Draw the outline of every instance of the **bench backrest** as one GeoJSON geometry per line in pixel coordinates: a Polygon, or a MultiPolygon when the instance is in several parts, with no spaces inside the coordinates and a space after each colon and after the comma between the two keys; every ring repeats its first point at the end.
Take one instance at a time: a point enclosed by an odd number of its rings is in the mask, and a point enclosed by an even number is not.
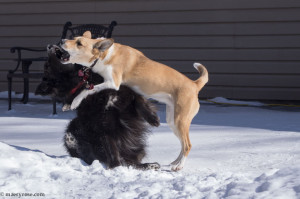
{"type": "Polygon", "coordinates": [[[82,36],[85,31],[90,31],[93,39],[96,38],[103,37],[107,38],[111,38],[112,32],[114,28],[117,24],[116,21],[112,21],[110,25],[107,27],[102,25],[96,24],[90,24],[80,25],[72,27],[72,24],[69,20],[64,26],[63,32],[61,38],[62,39],[71,39],[74,37],[78,36],[82,36]]]}

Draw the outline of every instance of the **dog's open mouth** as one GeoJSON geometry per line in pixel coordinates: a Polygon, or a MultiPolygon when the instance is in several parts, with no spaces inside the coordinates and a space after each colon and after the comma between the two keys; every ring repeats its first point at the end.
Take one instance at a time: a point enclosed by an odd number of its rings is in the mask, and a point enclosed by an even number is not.
{"type": "Polygon", "coordinates": [[[62,48],[60,47],[58,48],[56,48],[55,51],[57,58],[61,60],[61,62],[68,62],[70,58],[70,54],[62,48]]]}
{"type": "Polygon", "coordinates": [[[60,46],[54,45],[47,48],[50,49],[51,47],[52,52],[55,53],[56,57],[63,63],[64,62],[68,62],[70,58],[70,54],[62,48],[60,46]]]}

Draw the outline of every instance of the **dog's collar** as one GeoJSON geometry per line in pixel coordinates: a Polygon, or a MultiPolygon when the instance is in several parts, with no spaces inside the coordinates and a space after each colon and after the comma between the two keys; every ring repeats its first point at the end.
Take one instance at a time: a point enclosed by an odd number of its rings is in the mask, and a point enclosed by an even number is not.
{"type": "MultiPolygon", "coordinates": [[[[94,84],[90,83],[88,80],[90,76],[90,68],[83,66],[78,72],[78,76],[83,79],[70,91],[70,94],[73,94],[86,83],[85,88],[86,89],[90,90],[94,88],[94,84]]],[[[95,63],[92,65],[97,64],[95,63]]],[[[94,61],[96,62],[98,60],[94,61]]]]}
{"type": "Polygon", "coordinates": [[[95,66],[99,59],[96,59],[92,65],[89,67],[92,68],[95,66]]]}

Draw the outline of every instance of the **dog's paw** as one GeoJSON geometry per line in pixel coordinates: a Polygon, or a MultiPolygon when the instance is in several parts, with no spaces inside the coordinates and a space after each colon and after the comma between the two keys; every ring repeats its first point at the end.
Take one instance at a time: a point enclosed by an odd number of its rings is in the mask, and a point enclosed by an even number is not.
{"type": "Polygon", "coordinates": [[[84,99],[89,95],[91,95],[92,90],[85,90],[81,92],[73,101],[71,105],[71,110],[75,110],[81,103],[83,99],[84,99]]]}
{"type": "Polygon", "coordinates": [[[80,104],[83,99],[78,97],[76,97],[73,101],[70,108],[72,109],[70,110],[75,110],[80,104]]]}
{"type": "Polygon", "coordinates": [[[173,165],[171,168],[172,171],[176,171],[175,172],[183,169],[183,165],[173,165]]]}
{"type": "Polygon", "coordinates": [[[185,163],[186,157],[183,157],[183,156],[179,158],[170,164],[172,172],[173,171],[178,171],[182,169],[183,169],[185,163]]]}
{"type": "Polygon", "coordinates": [[[68,111],[71,109],[71,105],[69,104],[65,104],[62,108],[62,110],[63,112],[68,111]]]}
{"type": "Polygon", "coordinates": [[[154,163],[146,163],[144,164],[145,168],[145,170],[156,170],[156,171],[160,169],[160,164],[156,162],[154,163]]]}
{"type": "Polygon", "coordinates": [[[70,148],[75,148],[73,149],[77,148],[77,141],[75,137],[69,132],[66,133],[64,139],[65,137],[65,144],[70,148]]]}

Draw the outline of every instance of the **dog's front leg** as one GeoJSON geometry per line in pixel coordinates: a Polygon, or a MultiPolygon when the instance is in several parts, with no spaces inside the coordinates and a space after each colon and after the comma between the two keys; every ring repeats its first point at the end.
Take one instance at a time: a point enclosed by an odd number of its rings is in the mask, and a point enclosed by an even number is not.
{"type": "Polygon", "coordinates": [[[82,100],[86,98],[90,93],[88,93],[92,90],[83,90],[80,94],[75,97],[71,105],[71,110],[73,110],[77,108],[80,104],[82,100]]]}
{"type": "Polygon", "coordinates": [[[116,87],[114,83],[109,81],[104,81],[106,82],[93,86],[95,87],[91,90],[84,90],[77,96],[76,97],[73,101],[71,105],[71,110],[73,110],[77,108],[80,104],[83,99],[84,99],[89,95],[91,95],[99,92],[105,89],[113,89],[118,90],[119,88],[120,87],[116,87]]]}

